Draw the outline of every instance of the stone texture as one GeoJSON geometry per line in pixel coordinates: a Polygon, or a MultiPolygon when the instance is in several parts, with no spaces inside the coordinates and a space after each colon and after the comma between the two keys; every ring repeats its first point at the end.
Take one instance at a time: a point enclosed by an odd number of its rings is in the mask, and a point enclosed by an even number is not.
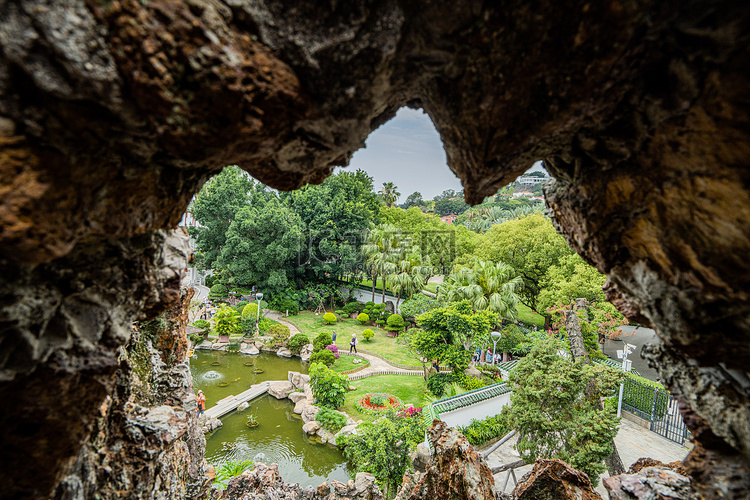
{"type": "Polygon", "coordinates": [[[242,343],[240,350],[241,353],[251,355],[258,355],[260,351],[258,349],[253,343],[242,343]]]}
{"type": "Polygon", "coordinates": [[[513,492],[513,498],[519,500],[601,500],[601,496],[595,491],[587,475],[575,469],[560,460],[550,460],[538,459],[534,464],[533,469],[522,477],[513,492]]]}
{"type": "Polygon", "coordinates": [[[368,474],[361,476],[357,474],[357,480],[344,483],[332,479],[330,486],[327,482],[320,484],[317,488],[309,487],[302,489],[299,484],[284,483],[278,472],[278,467],[275,463],[268,466],[261,463],[256,463],[255,469],[247,472],[229,481],[228,488],[222,492],[212,492],[212,498],[226,500],[255,499],[267,499],[290,500],[300,499],[309,500],[382,500],[383,496],[376,485],[372,476],[368,474]]]}
{"type": "Polygon", "coordinates": [[[345,165],[371,132],[405,106],[425,109],[441,136],[450,168],[462,179],[468,202],[479,202],[542,158],[556,181],[545,187],[550,214],[572,246],[609,278],[608,295],[628,316],[655,327],[663,342],[647,351],[670,389],[701,416],[716,436],[716,444],[700,443],[690,476],[712,491],[714,475],[705,467],[738,471],[750,457],[750,387],[747,368],[750,355],[750,238],[750,125],[746,106],[750,84],[750,14],[743,2],[590,2],[494,3],[469,0],[426,2],[309,1],[292,6],[277,0],[259,2],[30,0],[0,3],[0,320],[4,355],[0,361],[0,389],[8,402],[0,418],[4,431],[0,478],[8,495],[47,496],[86,441],[98,409],[113,392],[118,348],[127,342],[130,322],[155,316],[175,299],[157,296],[176,287],[169,274],[185,267],[160,260],[161,229],[174,227],[196,190],[224,165],[234,162],[274,188],[285,189],[322,181],[336,165],[345,165]]]}
{"type": "Polygon", "coordinates": [[[303,387],[310,382],[310,376],[306,374],[302,374],[298,372],[288,372],[288,377],[289,381],[293,384],[295,388],[299,389],[303,387]]]}
{"type": "Polygon", "coordinates": [[[213,345],[211,341],[209,340],[205,340],[199,344],[195,346],[195,349],[207,350],[211,350],[213,345]]]}
{"type": "Polygon", "coordinates": [[[435,420],[428,432],[435,451],[431,465],[423,475],[419,473],[405,481],[397,493],[396,500],[415,500],[429,498],[442,498],[476,500],[495,500],[493,476],[485,461],[456,429],[450,428],[443,422],[435,420]]]}
{"type": "Polygon", "coordinates": [[[281,382],[277,382],[269,385],[268,392],[270,395],[278,399],[284,399],[288,397],[290,393],[294,391],[295,387],[291,384],[293,383],[286,381],[281,382]]]}
{"type": "Polygon", "coordinates": [[[329,431],[321,427],[317,430],[317,434],[323,443],[335,445],[336,443],[335,435],[329,431]]]}
{"type": "Polygon", "coordinates": [[[296,404],[300,401],[306,400],[306,395],[302,392],[291,392],[288,397],[292,402],[296,404]]]}
{"type": "Polygon", "coordinates": [[[313,344],[307,344],[301,348],[300,356],[301,360],[307,362],[312,354],[314,348],[313,344]]]}
{"type": "Polygon", "coordinates": [[[647,467],[634,474],[624,474],[603,479],[603,483],[608,491],[610,500],[658,500],[663,498],[685,500],[701,500],[705,498],[697,492],[692,486],[689,478],[669,468],[663,467],[647,467]]]}
{"type": "MultiPolygon", "coordinates": [[[[295,404],[293,411],[296,414],[302,415],[304,412],[305,408],[309,405],[311,404],[309,402],[306,398],[302,397],[304,398],[298,400],[295,404]]],[[[300,394],[298,393],[292,393],[295,394],[300,394]]]]}
{"type": "Polygon", "coordinates": [[[302,421],[306,423],[314,420],[316,415],[320,408],[311,404],[307,404],[304,408],[301,414],[302,421]]]}
{"type": "Polygon", "coordinates": [[[313,420],[306,423],[302,426],[302,429],[305,433],[310,434],[316,434],[319,429],[320,429],[320,425],[317,421],[313,420]]]}
{"type": "Polygon", "coordinates": [[[281,357],[291,357],[292,355],[291,351],[287,348],[283,348],[283,347],[279,349],[276,354],[281,357]]]}

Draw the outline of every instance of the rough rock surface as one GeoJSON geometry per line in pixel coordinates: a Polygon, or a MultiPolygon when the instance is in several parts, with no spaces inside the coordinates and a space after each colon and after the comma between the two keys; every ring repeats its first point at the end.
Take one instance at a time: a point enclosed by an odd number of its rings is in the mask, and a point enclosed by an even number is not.
{"type": "Polygon", "coordinates": [[[246,472],[230,481],[227,489],[220,493],[213,490],[210,498],[224,500],[259,499],[293,500],[297,499],[314,500],[382,500],[383,497],[372,475],[365,473],[358,473],[354,481],[349,480],[347,484],[332,480],[330,487],[327,483],[323,483],[317,488],[309,487],[302,489],[299,484],[285,483],[280,476],[276,464],[267,465],[256,462],[254,470],[246,472]]]}
{"type": "Polygon", "coordinates": [[[278,382],[269,385],[268,392],[270,395],[278,399],[284,399],[288,397],[295,389],[294,385],[290,382],[286,381],[278,382]]]}
{"type": "Polygon", "coordinates": [[[276,354],[281,357],[291,357],[292,355],[291,351],[287,348],[283,348],[283,347],[279,349],[276,354]]]}
{"type": "Polygon", "coordinates": [[[306,423],[302,426],[302,429],[305,433],[310,434],[316,434],[319,429],[321,428],[320,424],[317,421],[313,420],[306,423]]]}
{"type": "Polygon", "coordinates": [[[313,352],[314,348],[313,344],[305,344],[307,345],[303,346],[300,352],[300,356],[301,360],[307,362],[311,356],[313,352]]]}
{"type": "Polygon", "coordinates": [[[161,229],[174,227],[195,191],[222,166],[234,162],[274,188],[287,189],[320,181],[362,146],[368,134],[405,106],[425,109],[441,136],[450,168],[463,180],[468,202],[479,202],[542,158],[556,181],[545,187],[550,212],[572,246],[609,278],[608,296],[632,318],[655,327],[662,342],[647,351],[670,389],[703,418],[716,440],[696,447],[689,471],[698,488],[721,488],[714,478],[736,478],[750,456],[750,322],[750,168],[750,96],[750,11],[743,2],[636,0],[632,2],[527,2],[431,1],[265,2],[28,0],[0,3],[0,318],[4,357],[0,361],[0,392],[4,395],[1,481],[7,495],[47,496],[85,443],[99,408],[114,391],[117,349],[128,341],[128,326],[135,318],[152,318],[175,298],[155,297],[175,287],[168,274],[183,268],[159,260],[161,229]]]}
{"type": "Polygon", "coordinates": [[[251,355],[258,355],[260,351],[258,349],[253,343],[242,343],[240,350],[241,353],[251,355]]]}
{"type": "Polygon", "coordinates": [[[396,500],[418,500],[432,498],[479,500],[490,500],[495,498],[493,476],[485,461],[456,429],[450,428],[443,422],[435,420],[428,433],[435,451],[432,462],[424,475],[419,474],[404,481],[396,496],[396,500]]]}
{"type": "Polygon", "coordinates": [[[513,492],[513,498],[520,500],[601,500],[601,496],[595,491],[587,475],[571,467],[566,463],[559,460],[550,460],[538,459],[534,464],[533,469],[522,477],[513,492]]]}
{"type": "MultiPolygon", "coordinates": [[[[296,414],[302,415],[303,414],[306,407],[311,404],[307,399],[303,397],[302,399],[298,399],[295,404],[293,411],[296,414]]],[[[295,394],[300,394],[298,393],[292,393],[295,394]]]]}
{"type": "Polygon", "coordinates": [[[657,500],[663,498],[685,500],[704,500],[702,496],[692,487],[690,479],[670,468],[664,467],[647,467],[634,474],[624,474],[603,479],[603,483],[609,493],[609,500],[657,500]]]}
{"type": "Polygon", "coordinates": [[[289,371],[288,374],[288,380],[293,384],[295,388],[299,389],[303,387],[310,382],[310,376],[306,374],[302,374],[298,372],[293,372],[289,371]]]}
{"type": "Polygon", "coordinates": [[[193,290],[189,289],[181,302],[155,320],[139,323],[122,357],[112,398],[102,407],[91,436],[66,475],[58,485],[53,497],[63,499],[84,498],[138,498],[189,499],[198,498],[208,491],[210,480],[204,459],[205,441],[197,414],[197,405],[187,360],[188,342],[185,330],[193,290]]]}
{"type": "Polygon", "coordinates": [[[300,401],[306,400],[306,395],[302,392],[291,392],[288,397],[292,402],[296,404],[300,401]]]}

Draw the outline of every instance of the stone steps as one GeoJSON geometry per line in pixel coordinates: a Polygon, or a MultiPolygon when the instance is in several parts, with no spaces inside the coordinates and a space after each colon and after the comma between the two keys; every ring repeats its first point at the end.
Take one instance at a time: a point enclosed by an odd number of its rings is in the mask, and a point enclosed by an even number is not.
{"type": "Polygon", "coordinates": [[[218,418],[236,409],[241,404],[249,401],[267,392],[271,384],[285,381],[266,381],[254,386],[238,395],[230,395],[217,402],[216,405],[206,410],[205,414],[207,418],[218,418]]]}

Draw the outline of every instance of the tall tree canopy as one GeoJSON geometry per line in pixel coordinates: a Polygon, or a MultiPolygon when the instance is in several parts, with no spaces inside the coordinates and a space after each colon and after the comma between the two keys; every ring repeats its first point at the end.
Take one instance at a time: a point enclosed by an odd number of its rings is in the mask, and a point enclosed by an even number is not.
{"type": "Polygon", "coordinates": [[[475,310],[487,310],[497,314],[503,319],[514,320],[518,317],[516,306],[519,300],[517,294],[523,285],[522,281],[511,267],[501,262],[493,263],[475,259],[470,266],[460,268],[446,277],[437,297],[447,302],[456,302],[467,299],[475,310]]]}
{"type": "Polygon", "coordinates": [[[200,225],[189,229],[190,233],[194,238],[196,246],[196,262],[201,269],[210,269],[214,268],[226,240],[226,233],[239,210],[255,203],[264,201],[267,194],[262,184],[256,184],[248,174],[236,166],[228,166],[206,182],[189,207],[193,217],[200,225]]]}
{"type": "MultiPolygon", "coordinates": [[[[550,270],[565,258],[573,255],[573,251],[562,236],[557,233],[549,220],[540,214],[532,214],[494,226],[485,234],[473,255],[484,261],[507,263],[523,281],[523,286],[518,293],[521,302],[541,314],[547,313],[539,310],[538,301],[543,284],[550,270]]],[[[465,262],[471,260],[466,257],[465,262]]]]}
{"type": "Polygon", "coordinates": [[[407,197],[403,204],[399,205],[402,209],[406,209],[410,208],[414,206],[418,207],[423,205],[424,201],[421,193],[415,191],[407,197]]]}
{"type": "Polygon", "coordinates": [[[380,197],[387,207],[393,207],[396,202],[401,195],[397,187],[394,183],[390,182],[384,182],[381,190],[380,191],[380,197]]]}

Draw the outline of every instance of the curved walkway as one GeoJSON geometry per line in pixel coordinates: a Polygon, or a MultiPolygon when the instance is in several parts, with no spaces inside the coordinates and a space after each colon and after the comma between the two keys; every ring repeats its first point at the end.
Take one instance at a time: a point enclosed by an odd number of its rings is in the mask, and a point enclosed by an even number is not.
{"type": "MultiPolygon", "coordinates": [[[[389,374],[408,375],[423,375],[423,370],[408,370],[392,365],[385,360],[378,357],[362,353],[356,353],[358,357],[365,359],[370,363],[368,367],[349,375],[349,380],[357,380],[373,376],[389,374]]],[[[264,309],[264,316],[280,323],[288,327],[291,335],[298,333],[302,333],[298,327],[279,312],[270,310],[264,309]]],[[[339,354],[346,355],[350,355],[348,352],[341,350],[339,354]]]]}

